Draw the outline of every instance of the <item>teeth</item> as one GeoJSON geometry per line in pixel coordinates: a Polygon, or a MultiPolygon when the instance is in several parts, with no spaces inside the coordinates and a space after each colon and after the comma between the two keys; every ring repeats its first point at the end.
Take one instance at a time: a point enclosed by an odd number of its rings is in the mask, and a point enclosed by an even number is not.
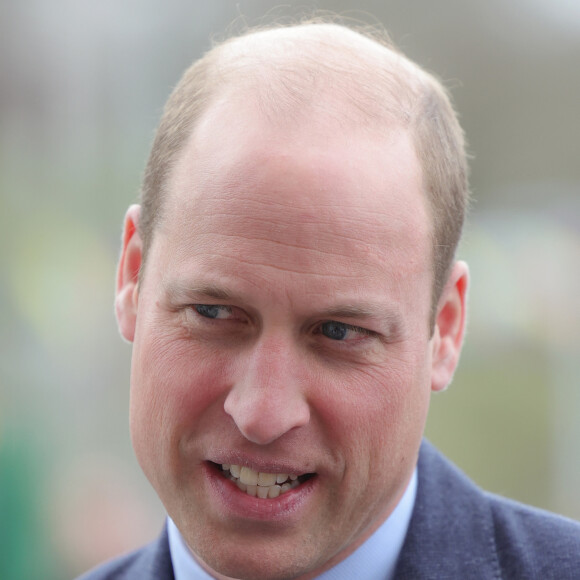
{"type": "Polygon", "coordinates": [[[241,482],[247,485],[257,485],[258,481],[258,473],[250,468],[243,466],[245,467],[241,467],[241,470],[239,478],[241,482]]]}
{"type": "Polygon", "coordinates": [[[273,499],[295,488],[299,485],[298,476],[294,474],[274,473],[258,472],[248,467],[231,464],[222,464],[222,469],[226,472],[224,475],[234,482],[240,490],[253,497],[264,499],[268,498],[273,499]]]}
{"type": "Polygon", "coordinates": [[[258,477],[257,484],[260,486],[269,486],[277,484],[277,475],[275,474],[259,472],[258,477]]]}

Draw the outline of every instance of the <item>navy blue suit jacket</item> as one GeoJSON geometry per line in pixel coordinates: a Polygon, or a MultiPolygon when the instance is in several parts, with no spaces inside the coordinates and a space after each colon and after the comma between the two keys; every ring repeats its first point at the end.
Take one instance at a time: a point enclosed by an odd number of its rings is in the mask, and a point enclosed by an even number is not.
{"type": "MultiPolygon", "coordinates": [[[[567,580],[580,579],[580,524],[576,522],[487,493],[480,489],[426,441],[422,443],[419,458],[417,498],[409,528],[396,569],[396,580],[567,580]]],[[[159,539],[138,551],[102,566],[84,576],[81,580],[174,580],[166,530],[159,539]]],[[[364,580],[364,570],[359,577],[364,580]]]]}

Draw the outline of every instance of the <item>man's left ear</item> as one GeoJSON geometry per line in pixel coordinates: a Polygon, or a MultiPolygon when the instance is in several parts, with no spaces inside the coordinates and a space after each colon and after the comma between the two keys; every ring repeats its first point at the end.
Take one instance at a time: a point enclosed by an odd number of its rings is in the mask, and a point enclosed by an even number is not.
{"type": "Polygon", "coordinates": [[[454,265],[439,301],[436,316],[434,333],[432,339],[432,358],[431,387],[433,391],[440,391],[446,388],[450,383],[459,360],[464,335],[466,320],[467,292],[469,275],[467,263],[458,260],[454,265]]]}
{"type": "Polygon", "coordinates": [[[134,338],[137,317],[139,273],[142,263],[142,244],[138,229],[140,213],[140,205],[131,205],[126,214],[124,224],[121,254],[118,266],[115,303],[115,311],[120,333],[127,341],[132,342],[134,338]]]}

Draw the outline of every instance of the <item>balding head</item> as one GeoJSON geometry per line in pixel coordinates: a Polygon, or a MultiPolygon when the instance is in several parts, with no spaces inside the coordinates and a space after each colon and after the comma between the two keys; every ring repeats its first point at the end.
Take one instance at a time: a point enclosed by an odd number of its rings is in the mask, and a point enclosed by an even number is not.
{"type": "Polygon", "coordinates": [[[438,81],[400,53],[384,38],[369,35],[336,24],[311,22],[290,27],[263,29],[230,39],[216,46],[187,70],[168,101],[156,136],[146,170],[141,196],[142,210],[139,227],[143,245],[144,264],[157,226],[162,218],[167,184],[184,145],[211,104],[222,99],[230,104],[251,102],[269,123],[280,128],[281,139],[295,128],[308,126],[313,118],[337,124],[345,132],[355,127],[375,134],[392,130],[393,126],[409,131],[421,164],[423,187],[431,214],[433,246],[433,287],[432,324],[440,293],[446,281],[460,236],[468,198],[467,171],[463,134],[446,92],[438,81]]]}
{"type": "Polygon", "coordinates": [[[352,30],[332,24],[313,24],[286,28],[265,30],[231,40],[220,47],[215,79],[220,85],[218,93],[254,99],[264,114],[273,122],[288,121],[292,124],[308,121],[313,116],[329,116],[347,127],[349,123],[375,128],[377,123],[396,122],[406,124],[410,118],[414,92],[418,90],[417,81],[421,73],[418,68],[392,50],[352,30]]]}

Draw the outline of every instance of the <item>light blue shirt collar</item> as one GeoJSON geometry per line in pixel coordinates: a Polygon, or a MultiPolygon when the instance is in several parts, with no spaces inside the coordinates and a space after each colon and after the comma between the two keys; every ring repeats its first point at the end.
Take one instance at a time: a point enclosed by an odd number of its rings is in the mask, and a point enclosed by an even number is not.
{"type": "MultiPolygon", "coordinates": [[[[415,502],[417,485],[417,471],[416,468],[404,494],[395,509],[387,519],[361,546],[345,559],[332,568],[318,576],[318,580],[351,580],[362,576],[360,571],[364,571],[364,580],[392,580],[399,555],[403,545],[412,514],[415,502]]],[[[211,576],[199,565],[192,555],[175,524],[168,517],[168,531],[170,552],[175,576],[175,580],[214,580],[211,576]]]]}

